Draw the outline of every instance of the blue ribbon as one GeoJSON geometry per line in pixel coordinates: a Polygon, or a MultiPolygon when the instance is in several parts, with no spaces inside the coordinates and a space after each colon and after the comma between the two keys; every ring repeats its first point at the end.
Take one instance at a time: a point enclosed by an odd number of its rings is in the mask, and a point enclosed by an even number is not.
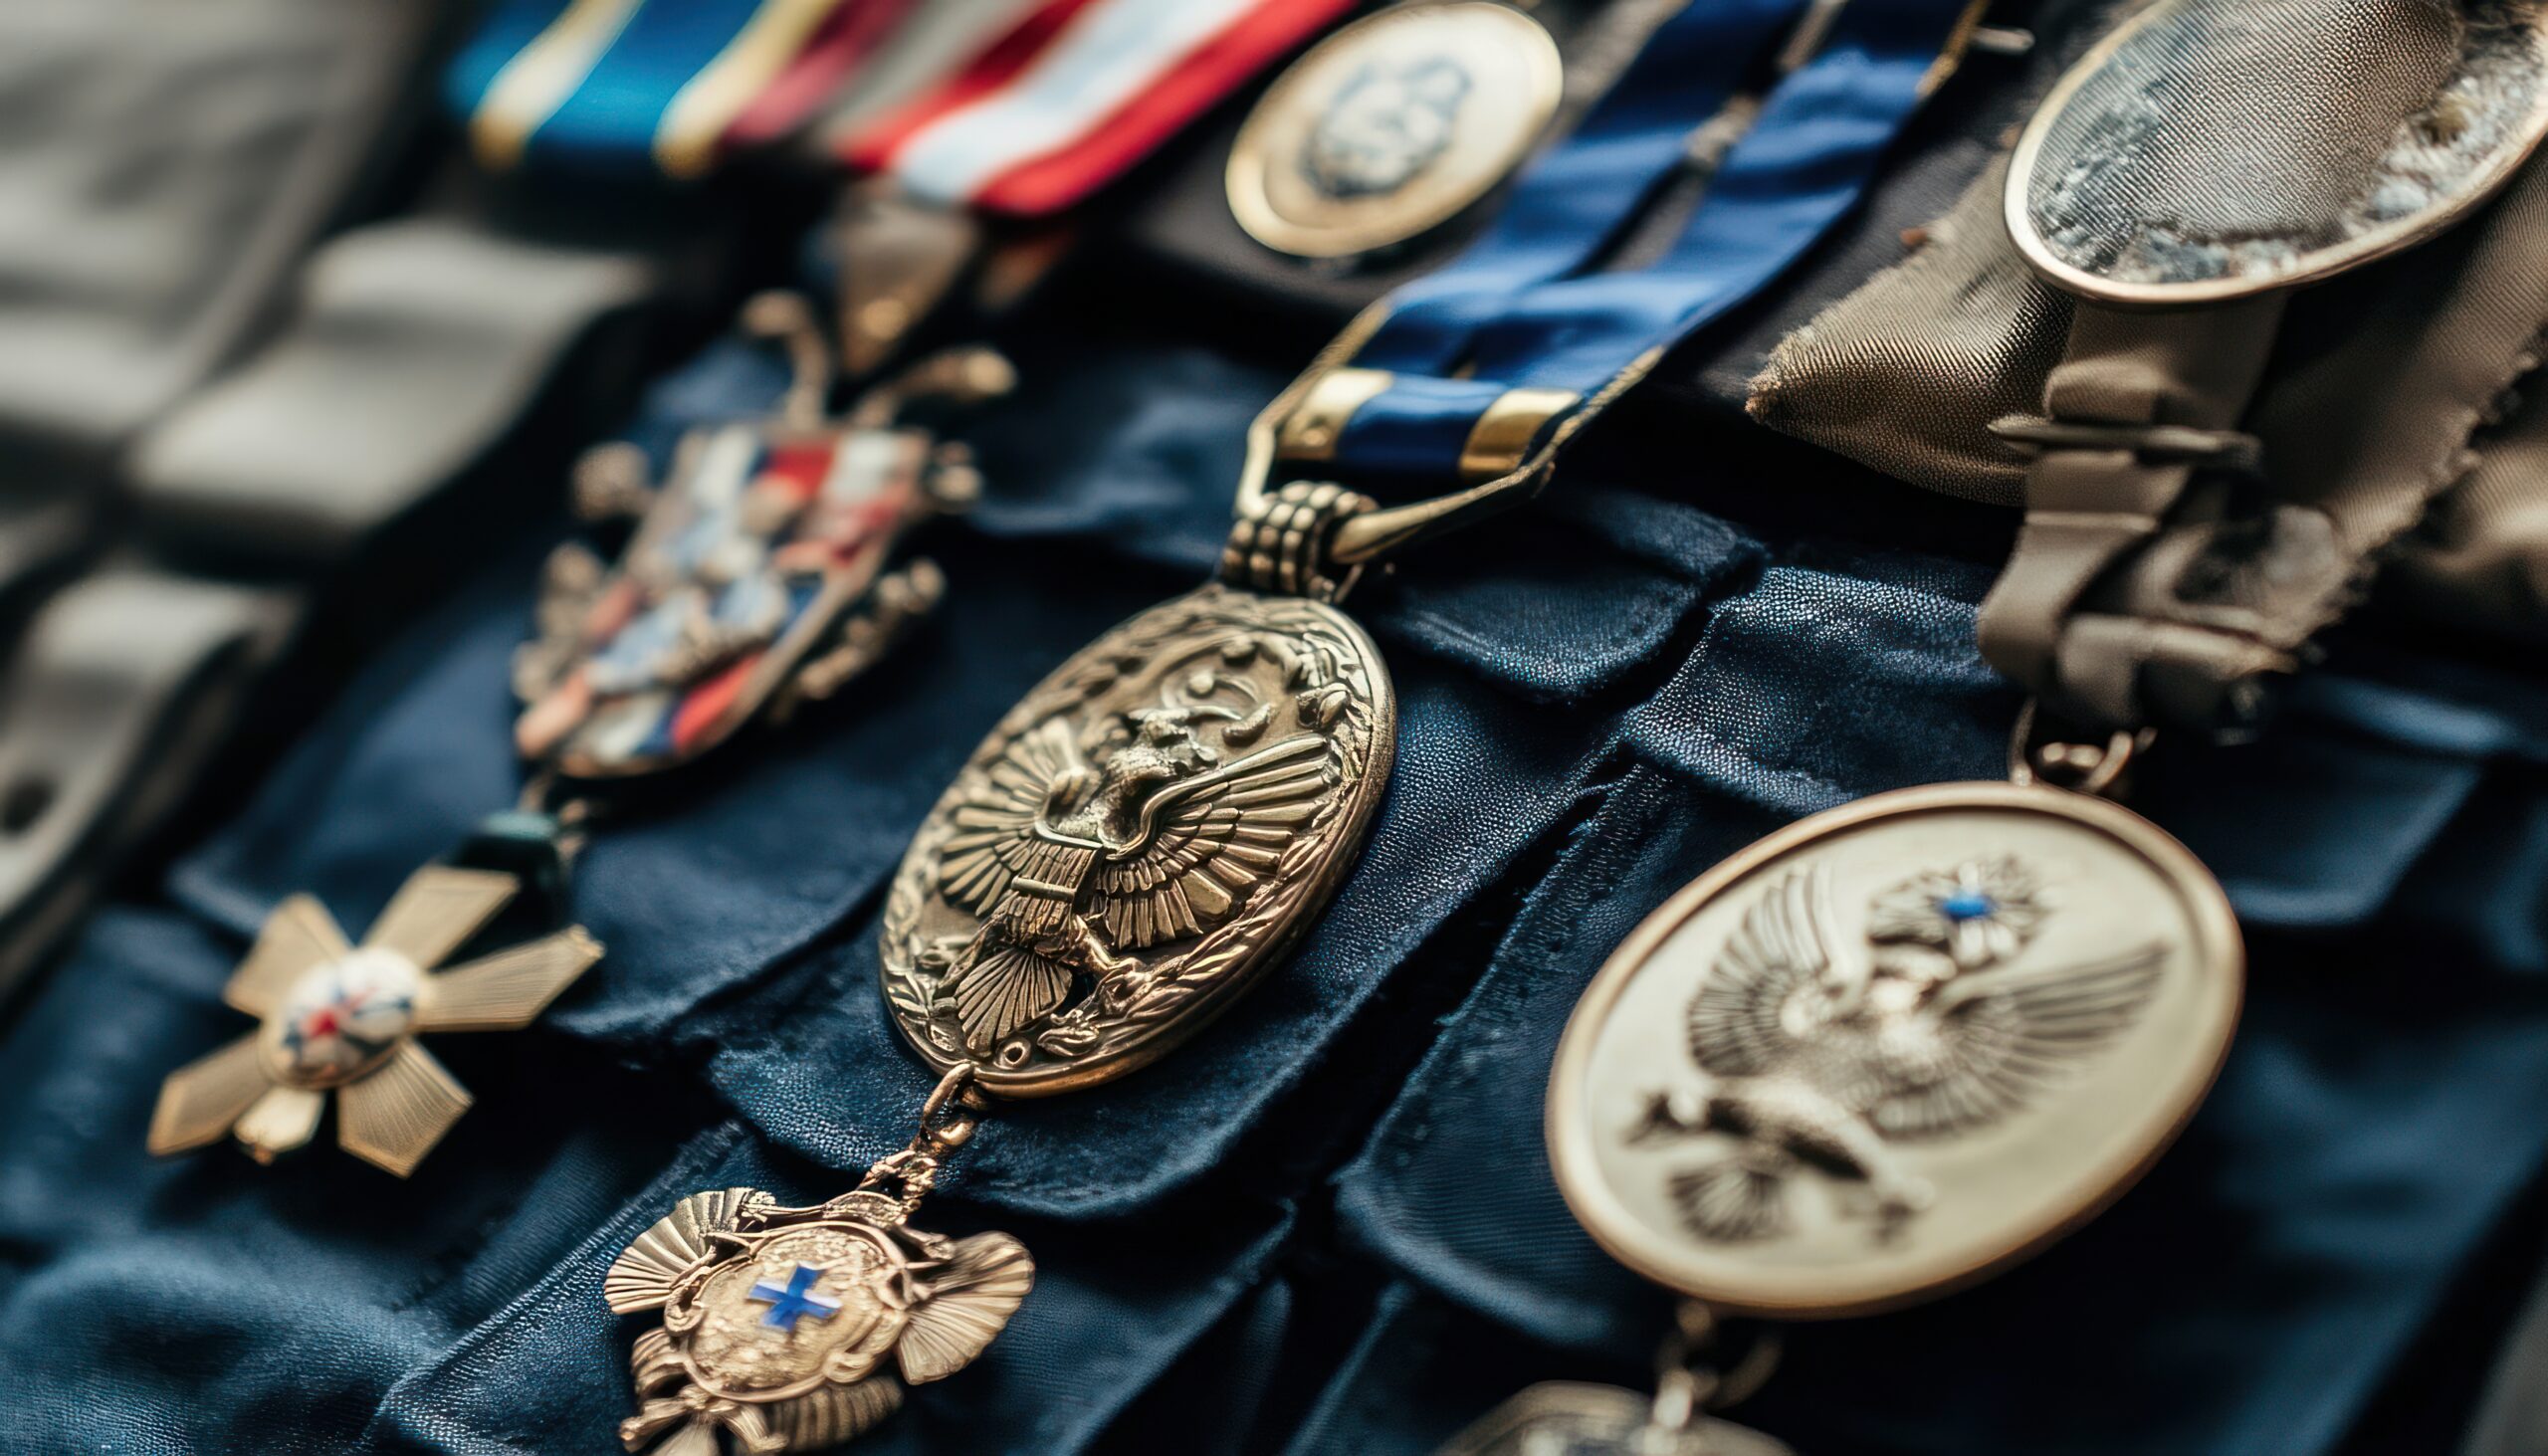
{"type": "MultiPolygon", "coordinates": [[[[532,123],[522,158],[529,166],[604,175],[643,175],[655,172],[653,146],[668,109],[680,90],[726,50],[762,6],[763,0],[637,0],[615,35],[571,86],[532,123]]],[[[568,9],[567,0],[498,0],[444,74],[445,103],[463,121],[477,115],[504,71],[550,30],[568,9]]]]}
{"type": "Polygon", "coordinates": [[[1731,102],[1743,77],[1805,8],[1794,0],[1697,0],[1664,25],[1582,128],[1525,173],[1497,225],[1448,269],[1399,291],[1387,319],[1352,362],[1397,375],[1350,418],[1339,440],[1337,465],[1348,480],[1438,488],[1458,481],[1460,452],[1481,414],[1510,388],[1557,388],[1589,397],[1662,348],[1710,323],[1775,280],[1855,204],[1922,97],[1922,86],[1970,0],[1849,0],[1812,60],[1777,85],[1751,127],[1727,154],[1684,231],[1658,259],[1631,270],[1601,272],[1597,266],[1683,162],[1691,133],[1731,102]]]}

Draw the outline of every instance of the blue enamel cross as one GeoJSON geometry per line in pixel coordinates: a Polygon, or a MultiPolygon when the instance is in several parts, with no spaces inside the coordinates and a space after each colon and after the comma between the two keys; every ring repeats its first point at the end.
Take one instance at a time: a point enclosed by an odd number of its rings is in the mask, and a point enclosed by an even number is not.
{"type": "Polygon", "coordinates": [[[748,1292],[748,1299],[769,1302],[771,1307],[763,1317],[763,1324],[792,1332],[798,1320],[809,1315],[818,1320],[828,1319],[841,1309],[841,1300],[812,1293],[812,1287],[821,1275],[821,1270],[800,1264],[795,1267],[784,1288],[766,1282],[756,1283],[748,1292]]]}

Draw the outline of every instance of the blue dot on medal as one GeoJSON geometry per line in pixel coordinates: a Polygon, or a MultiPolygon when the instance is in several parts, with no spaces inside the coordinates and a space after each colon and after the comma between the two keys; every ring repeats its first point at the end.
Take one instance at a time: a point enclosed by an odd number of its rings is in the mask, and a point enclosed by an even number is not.
{"type": "Polygon", "coordinates": [[[1978,890],[1966,889],[1937,901],[1937,909],[1950,921],[1959,924],[1990,918],[1999,908],[1996,899],[1978,890]]]}

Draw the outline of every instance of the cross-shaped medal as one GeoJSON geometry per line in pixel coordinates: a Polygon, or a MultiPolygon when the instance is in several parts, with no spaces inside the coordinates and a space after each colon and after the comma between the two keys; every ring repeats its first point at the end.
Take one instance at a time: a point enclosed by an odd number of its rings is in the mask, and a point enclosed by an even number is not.
{"type": "Polygon", "coordinates": [[[763,1281],[755,1284],[748,1292],[748,1299],[769,1303],[771,1307],[763,1316],[763,1324],[792,1333],[798,1320],[809,1315],[819,1321],[828,1319],[840,1311],[842,1300],[813,1293],[812,1288],[823,1272],[811,1266],[797,1264],[784,1287],[763,1281]]]}
{"type": "Polygon", "coordinates": [[[338,1100],[337,1139],[347,1150],[399,1176],[407,1176],[471,1103],[469,1095],[415,1038],[418,1033],[513,1029],[529,1024],[603,952],[581,928],[572,928],[446,969],[442,963],[487,926],[520,891],[514,875],[436,865],[410,876],[358,945],[351,943],[326,910],[309,895],[292,896],[275,911],[223,992],[230,1006],[261,1018],[262,1029],[170,1074],[153,1116],[148,1144],[158,1154],[199,1146],[231,1133],[262,1162],[311,1142],[331,1092],[338,1100]]]}

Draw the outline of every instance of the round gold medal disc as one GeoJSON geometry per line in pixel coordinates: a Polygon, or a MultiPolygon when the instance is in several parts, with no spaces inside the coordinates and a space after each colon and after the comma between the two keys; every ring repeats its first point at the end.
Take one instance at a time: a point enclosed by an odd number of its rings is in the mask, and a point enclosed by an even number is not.
{"type": "Polygon", "coordinates": [[[1461,1],[1398,7],[1358,21],[1310,50],[1274,83],[1241,126],[1226,171],[1227,194],[1236,219],[1253,238],[1278,251],[1315,259],[1353,255],[1400,242],[1443,223],[1480,198],[1527,156],[1562,99],[1564,69],[1555,45],[1537,22],[1501,4],[1461,1]]]}
{"type": "Polygon", "coordinates": [[[1548,1137],[1558,1182],[1577,1216],[1607,1251],[1648,1278],[1727,1311],[1784,1318],[1831,1318],[1898,1307],[1975,1281],[2046,1245],[2118,1197],[2174,1139],[2210,1087],[2226,1054],[2240,1002],[2244,951],[2221,888],[2185,847],[2128,809],[2082,794],[1998,783],[1960,783],[1888,793],[1813,817],[1750,847],[1675,896],[1624,942],[1593,980],[1564,1033],[1549,1092],[1548,1137]]]}
{"type": "Polygon", "coordinates": [[[883,918],[881,972],[887,1002],[904,1036],[941,1072],[970,1060],[985,1091],[1009,1097],[1044,1096],[1104,1082],[1148,1063],[1226,1008],[1317,916],[1350,865],[1388,775],[1395,733],[1392,690],[1376,648],[1353,620],[1323,603],[1211,585],[1134,617],[1074,656],[1024,699],[977,749],[922,827],[897,876],[883,918]]]}

